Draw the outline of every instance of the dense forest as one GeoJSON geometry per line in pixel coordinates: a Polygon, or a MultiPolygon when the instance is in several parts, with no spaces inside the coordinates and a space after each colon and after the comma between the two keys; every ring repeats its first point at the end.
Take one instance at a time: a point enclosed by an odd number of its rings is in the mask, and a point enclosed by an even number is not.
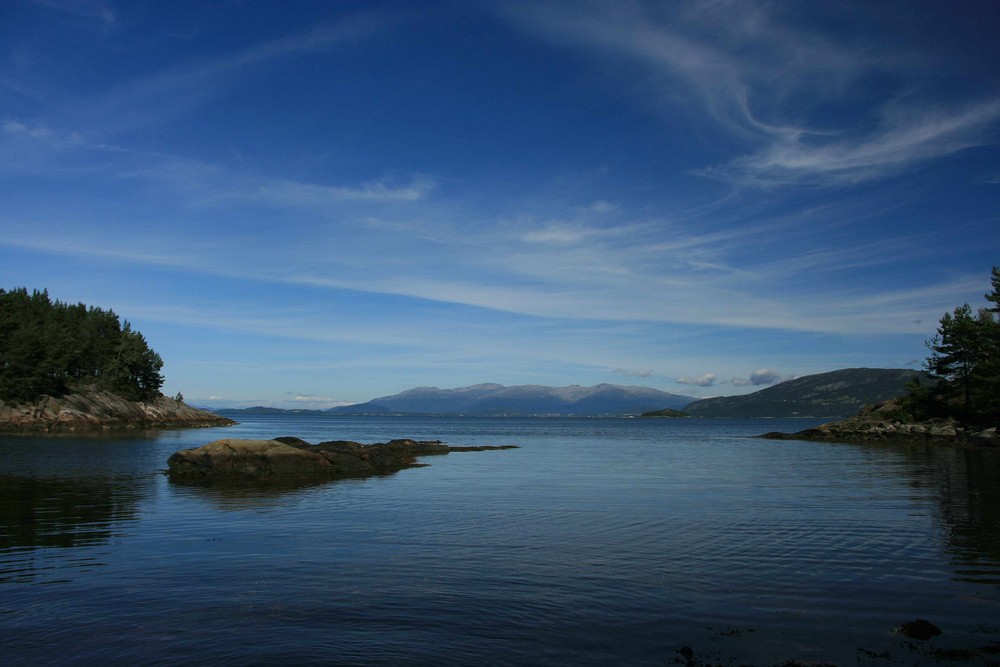
{"type": "Polygon", "coordinates": [[[911,385],[903,404],[913,418],[919,419],[938,418],[953,418],[969,424],[992,426],[1000,425],[1000,267],[994,266],[992,270],[992,291],[984,295],[991,306],[980,308],[974,312],[970,304],[963,304],[941,318],[936,334],[926,344],[931,353],[924,363],[925,369],[935,382],[932,386],[911,385]]]}
{"type": "Polygon", "coordinates": [[[150,348],[141,333],[132,329],[127,321],[121,322],[115,312],[81,304],[71,305],[50,299],[48,292],[20,288],[9,291],[0,289],[0,401],[30,401],[44,395],[59,396],[74,388],[92,385],[131,400],[145,400],[159,395],[163,380],[160,371],[163,363],[159,355],[150,348]]]}

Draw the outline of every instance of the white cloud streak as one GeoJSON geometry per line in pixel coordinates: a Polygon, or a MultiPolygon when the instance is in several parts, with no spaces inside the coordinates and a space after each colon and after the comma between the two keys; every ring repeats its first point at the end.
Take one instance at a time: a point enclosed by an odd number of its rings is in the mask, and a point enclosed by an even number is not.
{"type": "MultiPolygon", "coordinates": [[[[733,259],[764,233],[797,234],[792,220],[759,218],[751,224],[732,224],[724,231],[710,231],[668,220],[633,221],[620,211],[607,221],[596,222],[582,212],[555,222],[524,217],[515,222],[476,221],[477,234],[464,233],[470,222],[434,202],[432,180],[415,176],[410,182],[376,181],[354,186],[319,186],[251,177],[202,163],[149,157],[149,169],[134,170],[134,154],[126,157],[121,174],[163,189],[165,198],[193,206],[191,223],[174,222],[166,228],[152,220],[129,219],[127,228],[105,222],[101,228],[81,228],[78,222],[0,219],[6,231],[2,243],[47,252],[181,269],[199,273],[268,282],[398,295],[548,318],[665,322],[839,333],[926,333],[919,321],[935,321],[941,312],[979,290],[983,277],[971,273],[931,287],[848,291],[835,285],[802,293],[793,287],[804,278],[892,262],[919,260],[929,243],[915,236],[832,252],[803,236],[796,254],[756,258],[743,269],[733,259]],[[232,210],[248,201],[274,206],[276,215],[303,207],[313,224],[306,239],[273,225],[257,224],[244,235],[221,238],[203,234],[200,206],[232,210]],[[374,205],[387,206],[385,220],[372,219],[374,205]],[[420,210],[407,208],[419,200],[420,210]]],[[[834,205],[823,210],[795,215],[816,235],[829,234],[831,222],[854,215],[834,205]]]]}
{"type": "Polygon", "coordinates": [[[844,186],[882,178],[968,148],[997,142],[990,130],[1000,117],[1000,100],[989,99],[943,107],[914,93],[897,99],[887,92],[881,99],[860,97],[859,82],[874,74],[896,77],[904,92],[925,73],[926,63],[908,53],[893,53],[890,44],[857,45],[839,41],[815,28],[794,25],[771,3],[722,2],[667,5],[632,1],[609,4],[596,2],[566,4],[549,2],[506,5],[503,14],[525,30],[544,39],[581,48],[600,57],[639,65],[640,70],[628,72],[631,78],[651,77],[648,83],[673,112],[682,112],[694,105],[722,131],[758,145],[757,149],[720,165],[706,165],[693,173],[750,185],[769,187],[805,183],[821,186],[844,186]],[[838,119],[811,121],[806,109],[833,109],[838,119]],[[847,99],[864,105],[859,113],[844,114],[840,106],[847,99]],[[868,119],[874,115],[881,118],[873,128],[868,119]]]}
{"type": "Polygon", "coordinates": [[[876,131],[860,137],[812,145],[806,142],[804,133],[788,134],[754,154],[737,159],[724,168],[703,170],[706,175],[716,175],[761,185],[779,185],[800,182],[832,185],[837,184],[852,184],[897,173],[918,164],[950,155],[964,149],[989,143],[987,129],[1000,118],[1000,100],[991,100],[960,109],[930,113],[910,112],[887,117],[876,131]]]}
{"type": "Polygon", "coordinates": [[[652,370],[648,369],[632,369],[618,368],[611,371],[615,374],[627,377],[640,378],[647,378],[651,377],[656,373],[652,370]]]}
{"type": "Polygon", "coordinates": [[[376,181],[364,183],[357,187],[329,186],[289,181],[277,181],[260,185],[256,191],[250,193],[238,192],[230,194],[241,199],[256,198],[273,204],[297,206],[319,206],[338,201],[393,201],[410,202],[422,199],[435,187],[435,182],[427,177],[416,177],[407,184],[395,186],[384,181],[376,181]]]}

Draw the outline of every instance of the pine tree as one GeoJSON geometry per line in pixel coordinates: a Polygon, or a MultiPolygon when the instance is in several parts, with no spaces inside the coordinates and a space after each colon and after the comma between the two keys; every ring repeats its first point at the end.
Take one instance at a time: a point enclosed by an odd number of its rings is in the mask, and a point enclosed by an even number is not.
{"type": "Polygon", "coordinates": [[[1000,267],[994,266],[991,275],[992,291],[984,296],[993,306],[979,309],[974,315],[970,304],[963,304],[941,318],[936,335],[926,343],[931,352],[924,364],[925,370],[938,383],[929,394],[911,390],[908,402],[911,406],[923,406],[927,413],[959,417],[967,423],[996,423],[1000,418],[1000,267]],[[956,401],[960,407],[956,410],[956,401]]]}
{"type": "Polygon", "coordinates": [[[954,314],[947,313],[941,318],[937,333],[926,345],[931,350],[931,354],[925,362],[925,369],[932,378],[938,380],[940,386],[953,388],[961,397],[963,418],[967,420],[971,414],[974,376],[982,359],[982,338],[979,323],[972,313],[971,307],[966,303],[954,309],[954,314]]]}
{"type": "Polygon", "coordinates": [[[982,356],[975,378],[976,394],[973,399],[979,406],[985,421],[1000,423],[1000,267],[993,267],[991,276],[992,290],[984,296],[993,306],[979,310],[979,316],[983,349],[982,356]]]}

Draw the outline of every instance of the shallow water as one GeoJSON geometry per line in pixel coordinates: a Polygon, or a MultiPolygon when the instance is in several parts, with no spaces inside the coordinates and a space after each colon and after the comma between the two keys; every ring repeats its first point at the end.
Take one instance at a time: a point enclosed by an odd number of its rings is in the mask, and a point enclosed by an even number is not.
{"type": "Polygon", "coordinates": [[[699,420],[248,417],[237,427],[90,437],[0,438],[0,659],[5,664],[192,664],[666,664],[687,662],[678,650],[690,646],[698,664],[779,664],[787,661],[890,664],[932,664],[961,649],[964,665],[1000,660],[989,647],[1000,640],[1000,452],[954,448],[837,445],[749,438],[764,431],[804,429],[815,422],[699,420]],[[373,442],[399,437],[443,440],[451,444],[519,444],[521,449],[427,456],[426,466],[383,477],[282,488],[209,488],[174,484],[161,474],[170,453],[221,437],[276,437],[373,442]],[[915,617],[931,619],[945,634],[924,643],[892,631],[915,617]]]}

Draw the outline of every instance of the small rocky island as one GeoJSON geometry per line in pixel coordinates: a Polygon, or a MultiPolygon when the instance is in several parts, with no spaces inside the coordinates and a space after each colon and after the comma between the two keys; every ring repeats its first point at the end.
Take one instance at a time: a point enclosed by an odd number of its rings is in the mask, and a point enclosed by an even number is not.
{"type": "Polygon", "coordinates": [[[313,445],[296,437],[282,437],[269,440],[227,439],[218,440],[197,448],[178,451],[167,460],[171,479],[187,481],[238,480],[263,480],[286,477],[340,478],[369,476],[396,472],[403,469],[426,465],[416,462],[418,457],[430,455],[443,455],[454,452],[517,449],[516,445],[488,446],[449,446],[439,441],[393,440],[387,443],[363,444],[351,441],[328,441],[313,445]]]}

